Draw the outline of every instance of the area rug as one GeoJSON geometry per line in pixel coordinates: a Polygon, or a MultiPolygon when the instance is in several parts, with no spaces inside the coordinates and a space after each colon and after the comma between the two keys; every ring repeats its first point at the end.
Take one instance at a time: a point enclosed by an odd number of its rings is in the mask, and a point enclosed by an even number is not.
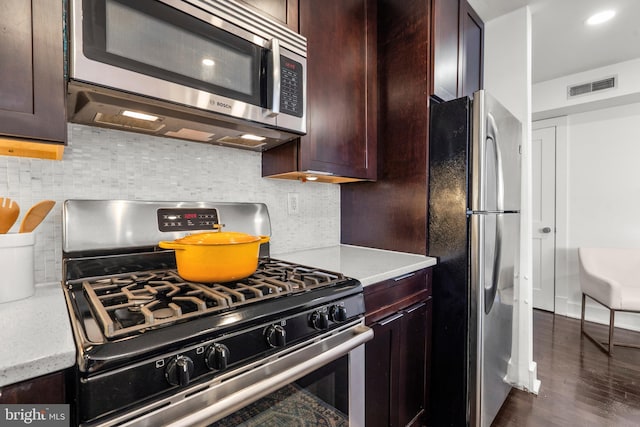
{"type": "Polygon", "coordinates": [[[211,427],[348,427],[348,417],[344,414],[305,390],[293,385],[287,385],[281,389],[251,404],[231,415],[209,426],[211,427]]]}

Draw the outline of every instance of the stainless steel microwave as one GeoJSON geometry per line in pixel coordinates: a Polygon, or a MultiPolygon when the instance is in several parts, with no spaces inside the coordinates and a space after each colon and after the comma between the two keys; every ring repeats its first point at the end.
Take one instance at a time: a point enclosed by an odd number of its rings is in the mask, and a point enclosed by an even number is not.
{"type": "Polygon", "coordinates": [[[69,26],[68,115],[69,121],[183,139],[227,145],[262,151],[306,133],[306,39],[288,28],[265,17],[232,0],[71,0],[69,26]]]}

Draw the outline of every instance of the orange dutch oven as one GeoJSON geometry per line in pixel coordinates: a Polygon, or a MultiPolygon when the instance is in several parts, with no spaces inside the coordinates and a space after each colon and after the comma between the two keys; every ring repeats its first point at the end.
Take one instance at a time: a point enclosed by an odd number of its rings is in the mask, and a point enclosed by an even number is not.
{"type": "Polygon", "coordinates": [[[256,271],[258,263],[260,244],[270,241],[269,236],[255,236],[243,233],[215,231],[193,234],[171,241],[162,241],[158,243],[161,248],[175,250],[178,274],[185,280],[197,282],[227,282],[246,278],[256,271]]]}

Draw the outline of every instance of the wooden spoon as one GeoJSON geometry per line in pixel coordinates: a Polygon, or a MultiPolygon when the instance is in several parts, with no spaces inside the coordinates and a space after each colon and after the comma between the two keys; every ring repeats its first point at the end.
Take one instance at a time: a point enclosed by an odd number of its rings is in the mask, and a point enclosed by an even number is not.
{"type": "Polygon", "coordinates": [[[19,233],[32,232],[44,219],[53,207],[55,205],[55,201],[49,200],[45,200],[35,204],[29,209],[24,217],[20,226],[19,233]]]}
{"type": "Polygon", "coordinates": [[[0,234],[7,233],[11,228],[17,219],[20,211],[18,203],[8,198],[0,198],[0,234]]]}

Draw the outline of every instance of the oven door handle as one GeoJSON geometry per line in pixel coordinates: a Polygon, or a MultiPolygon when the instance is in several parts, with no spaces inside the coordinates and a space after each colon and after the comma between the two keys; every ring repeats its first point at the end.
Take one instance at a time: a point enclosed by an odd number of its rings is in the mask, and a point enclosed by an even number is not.
{"type": "MultiPolygon", "coordinates": [[[[272,366],[258,368],[258,370],[266,368],[264,378],[241,388],[227,396],[214,398],[202,408],[184,417],[176,419],[171,416],[172,422],[166,427],[177,427],[207,425],[245,407],[250,403],[263,397],[333,361],[347,354],[352,350],[373,338],[373,330],[361,323],[360,323],[354,326],[328,338],[326,343],[318,342],[277,359],[272,366]],[[286,369],[278,369],[278,363],[286,364],[286,369]],[[314,356],[306,358],[306,354],[313,350],[314,356]]],[[[202,402],[207,400],[208,391],[215,397],[217,392],[207,389],[188,397],[202,402]]],[[[250,379],[254,371],[250,371],[246,373],[250,379]]],[[[224,382],[234,382],[233,378],[224,382]]]]}

